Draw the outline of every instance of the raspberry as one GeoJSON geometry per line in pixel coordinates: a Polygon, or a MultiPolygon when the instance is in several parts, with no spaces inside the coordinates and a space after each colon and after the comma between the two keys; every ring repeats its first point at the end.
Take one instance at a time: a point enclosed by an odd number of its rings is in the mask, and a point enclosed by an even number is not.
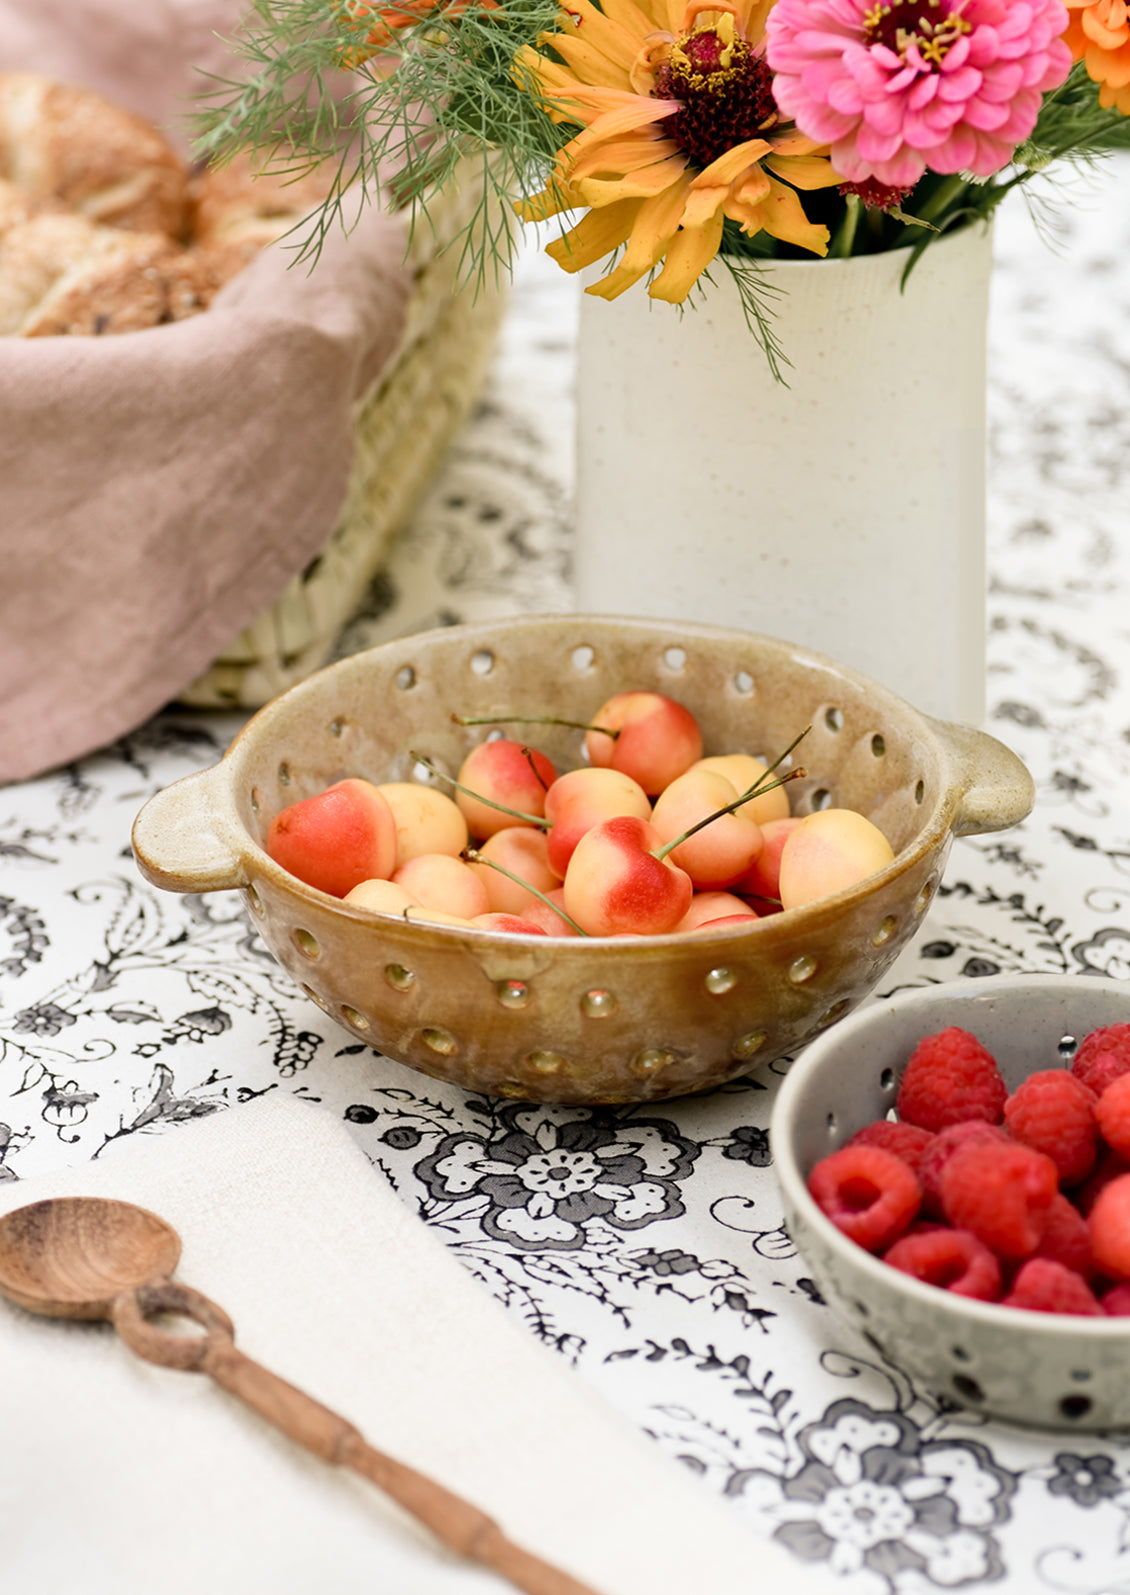
{"type": "Polygon", "coordinates": [[[1050,1259],[1036,1257],[1028,1260],[1019,1271],[1008,1295],[1003,1298],[1002,1305],[1049,1313],[1069,1314],[1079,1316],[1102,1316],[1104,1310],[1086,1282],[1074,1271],[1050,1259]]]}
{"type": "Polygon", "coordinates": [[[967,1119],[980,1119],[993,1124],[1000,1124],[1008,1091],[991,1054],[972,1033],[955,1026],[923,1039],[912,1054],[901,1082],[897,1099],[898,1118],[935,1132],[967,1119]]]}
{"type": "Polygon", "coordinates": [[[1120,1023],[1100,1028],[1088,1034],[1077,1048],[1071,1067],[1071,1073],[1100,1095],[1113,1080],[1130,1071],[1130,1023],[1120,1023]]]}
{"type": "Polygon", "coordinates": [[[1100,1299],[1104,1314],[1108,1316],[1130,1316],[1130,1284],[1120,1284],[1110,1288],[1100,1299]]]}
{"type": "Polygon", "coordinates": [[[866,1144],[880,1147],[902,1158],[914,1172],[918,1174],[923,1154],[934,1138],[931,1132],[914,1125],[897,1121],[883,1119],[872,1122],[856,1133],[846,1145],[866,1144]]]}
{"type": "Polygon", "coordinates": [[[1049,1208],[1042,1236],[1034,1255],[1059,1262],[1088,1279],[1094,1274],[1095,1268],[1089,1227],[1085,1218],[1065,1195],[1057,1193],[1049,1208]]]}
{"type": "Polygon", "coordinates": [[[1130,1156],[1130,1074],[1125,1074],[1112,1081],[1104,1090],[1099,1098],[1095,1111],[1097,1123],[1103,1137],[1113,1151],[1124,1158],[1130,1156]]]}
{"type": "MultiPolygon", "coordinates": [[[[1078,1078],[1063,1068],[1038,1071],[1028,1076],[1007,1100],[1004,1109],[1004,1126],[1015,1140],[1047,1155],[1056,1163],[1061,1184],[1076,1185],[1091,1172],[1097,1159],[1098,1128],[1095,1115],[1095,1094],[1078,1078]]],[[[1127,1129],[1130,1133],[1130,1115],[1128,1111],[1127,1129]]]]}
{"type": "Polygon", "coordinates": [[[886,1263],[922,1281],[947,1290],[954,1294],[985,1301],[997,1301],[1001,1287],[1001,1272],[997,1257],[969,1231],[936,1227],[906,1235],[895,1243],[882,1257],[886,1263]]]}
{"type": "Polygon", "coordinates": [[[916,1218],[922,1196],[917,1178],[902,1159],[878,1146],[845,1146],[816,1164],[809,1177],[808,1188],[816,1203],[836,1227],[867,1250],[881,1251],[891,1245],[916,1218]]]}
{"type": "Polygon", "coordinates": [[[1039,1245],[1052,1202],[1059,1189],[1056,1166],[1048,1156],[1018,1144],[971,1141],[956,1150],[944,1169],[941,1181],[944,1214],[955,1228],[969,1229],[1000,1257],[1015,1258],[1030,1256],[1039,1245]]]}
{"type": "Polygon", "coordinates": [[[982,1120],[974,1119],[950,1126],[936,1134],[922,1156],[917,1172],[923,1192],[923,1213],[934,1218],[944,1218],[941,1190],[941,1179],[945,1166],[958,1147],[969,1141],[1007,1143],[1009,1139],[1003,1130],[982,1120]]]}
{"type": "Polygon", "coordinates": [[[1124,1174],[1113,1179],[1102,1188],[1094,1202],[1088,1218],[1093,1253],[1097,1267],[1117,1281],[1130,1279],[1130,1174],[1124,1174]]]}
{"type": "Polygon", "coordinates": [[[1108,1148],[1100,1148],[1099,1159],[1094,1171],[1084,1183],[1073,1190],[1072,1201],[1084,1215],[1088,1215],[1100,1191],[1115,1178],[1130,1172],[1130,1162],[1108,1148]]]}

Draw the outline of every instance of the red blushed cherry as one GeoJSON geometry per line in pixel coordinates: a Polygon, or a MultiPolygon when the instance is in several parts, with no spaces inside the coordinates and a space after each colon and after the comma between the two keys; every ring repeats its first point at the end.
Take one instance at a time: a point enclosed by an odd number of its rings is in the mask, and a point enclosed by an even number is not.
{"type": "Polygon", "coordinates": [[[614,737],[596,729],[586,732],[585,745],[591,765],[619,770],[634,778],[652,798],[703,756],[703,738],[697,720],[686,708],[674,700],[653,692],[637,691],[613,695],[600,709],[590,724],[619,733],[614,737]]]}
{"type": "Polygon", "coordinates": [[[459,786],[470,790],[456,790],[455,800],[472,836],[485,839],[505,828],[529,823],[529,819],[543,817],[546,791],[557,778],[557,769],[546,755],[522,743],[499,737],[479,744],[465,758],[458,774],[459,786]],[[493,804],[499,804],[517,813],[507,813],[493,804]]]}
{"type": "Polygon", "coordinates": [[[601,767],[583,767],[566,772],[553,783],[545,796],[544,817],[549,823],[547,846],[547,862],[559,880],[563,880],[574,849],[583,835],[596,824],[615,817],[628,815],[643,820],[651,819],[651,803],[643,789],[633,778],[617,770],[601,767]]]}
{"type": "Polygon", "coordinates": [[[694,891],[687,872],[655,854],[663,845],[651,823],[629,816],[620,816],[593,827],[582,837],[572,855],[564,881],[564,902],[567,912],[588,935],[663,934],[675,930],[689,908],[694,891]]]}
{"type": "Polygon", "coordinates": [[[274,862],[303,882],[340,899],[363,881],[390,877],[396,865],[397,831],[392,809],[374,784],[359,778],[347,778],[280,811],[270,826],[265,847],[274,862]]]}

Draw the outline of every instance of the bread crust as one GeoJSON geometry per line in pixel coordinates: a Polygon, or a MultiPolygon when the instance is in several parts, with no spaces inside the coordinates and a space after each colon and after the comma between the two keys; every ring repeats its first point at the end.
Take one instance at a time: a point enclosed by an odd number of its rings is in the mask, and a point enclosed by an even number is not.
{"type": "Polygon", "coordinates": [[[143,232],[163,232],[179,239],[185,235],[188,217],[188,177],[183,162],[154,126],[93,92],[32,73],[0,72],[0,175],[39,197],[57,199],[97,223],[143,232]]]}

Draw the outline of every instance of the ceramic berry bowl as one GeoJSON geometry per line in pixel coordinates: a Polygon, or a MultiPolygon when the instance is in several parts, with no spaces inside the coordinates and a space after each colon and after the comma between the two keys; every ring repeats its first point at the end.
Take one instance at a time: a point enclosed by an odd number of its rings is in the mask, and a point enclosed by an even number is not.
{"type": "Polygon", "coordinates": [[[1102,1430],[1130,1426],[1130,1317],[1078,1317],[967,1299],[901,1272],[846,1238],[817,1205],[806,1186],[813,1167],[864,1127],[892,1111],[907,1062],[920,1040],[954,1025],[973,1033],[994,1057],[1010,1093],[1033,1072],[1069,1067],[1078,1044],[1094,1029],[1130,1022],[1130,983],[1104,977],[1026,975],[962,980],[896,994],[863,1010],[814,1042],[790,1068],[775,1103],[771,1133],[774,1167],[781,1185],[788,1229],[824,1297],[885,1357],[933,1394],[1011,1422],[1057,1429],[1102,1430]]]}
{"type": "MultiPolygon", "coordinates": [[[[830,660],[770,638],[707,626],[564,614],[457,627],[394,641],[334,664],[293,688],[255,715],[217,766],[179,781],[149,801],[134,824],[135,856],[150,882],[181,893],[239,888],[262,939],[307,995],[354,1036],[423,1073],[492,1094],[530,1100],[592,1104],[656,1099],[703,1091],[804,1045],[863,1000],[917,930],[937,888],[954,836],[1007,828],[1028,814],[1034,793],[1028,771],[1005,746],[980,731],[928,719],[893,694],[830,660]],[[490,727],[454,724],[452,712],[468,717],[541,712],[586,721],[613,693],[642,688],[678,699],[699,719],[707,752],[743,751],[772,759],[810,725],[796,759],[808,773],[789,787],[796,814],[834,805],[856,809],[883,829],[895,859],[866,881],[818,902],[736,926],[676,935],[554,938],[410,922],[352,907],[295,879],[269,858],[263,843],[278,811],[350,775],[380,782],[435,778],[429,766],[453,776],[490,727]]],[[[524,733],[563,770],[582,764],[583,733],[563,726],[537,726],[524,733]]]]}

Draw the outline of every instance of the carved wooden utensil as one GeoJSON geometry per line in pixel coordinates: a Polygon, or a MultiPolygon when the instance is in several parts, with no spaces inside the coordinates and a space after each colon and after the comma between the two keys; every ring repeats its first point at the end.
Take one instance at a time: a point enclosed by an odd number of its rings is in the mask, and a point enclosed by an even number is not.
{"type": "Polygon", "coordinates": [[[46,1316],[110,1321],[130,1349],[145,1360],[169,1368],[205,1373],[291,1438],[327,1462],[348,1467],[373,1482],[454,1551],[495,1571],[527,1595],[593,1595],[597,1592],[510,1541],[493,1519],[437,1482],[370,1446],[356,1429],[343,1418],[243,1354],[234,1344],[234,1326],[224,1310],[194,1289],[171,1280],[182,1250],[179,1235],[165,1221],[144,1208],[107,1198],[79,1197],[38,1201],[0,1217],[0,1291],[23,1308],[46,1316]],[[162,1329],[149,1320],[162,1313],[189,1319],[204,1332],[187,1336],[162,1329]]]}

